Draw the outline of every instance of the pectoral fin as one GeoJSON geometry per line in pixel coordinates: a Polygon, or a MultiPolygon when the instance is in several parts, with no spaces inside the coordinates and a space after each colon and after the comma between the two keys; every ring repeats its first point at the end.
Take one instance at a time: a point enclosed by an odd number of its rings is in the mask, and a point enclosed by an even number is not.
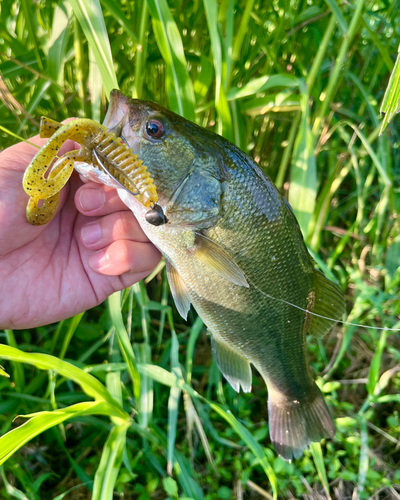
{"type": "Polygon", "coordinates": [[[185,284],[175,268],[167,260],[166,263],[167,274],[168,280],[173,298],[178,311],[182,318],[186,320],[191,304],[189,295],[185,284]]]}
{"type": "Polygon", "coordinates": [[[212,350],[218,366],[224,376],[235,390],[239,393],[241,385],[243,392],[250,392],[251,388],[252,376],[250,364],[245,358],[236,352],[223,342],[215,339],[216,338],[211,334],[211,342],[212,350]]]}
{"type": "Polygon", "coordinates": [[[337,321],[341,319],[345,311],[345,303],[342,291],[336,284],[329,280],[318,270],[314,270],[315,295],[313,301],[312,312],[316,315],[310,315],[309,324],[307,330],[310,334],[320,338],[325,335],[337,321]]]}
{"type": "Polygon", "coordinates": [[[219,245],[210,239],[199,233],[196,233],[194,252],[195,256],[220,276],[237,285],[242,286],[249,287],[249,286],[243,273],[239,267],[220,245],[219,245]]]}

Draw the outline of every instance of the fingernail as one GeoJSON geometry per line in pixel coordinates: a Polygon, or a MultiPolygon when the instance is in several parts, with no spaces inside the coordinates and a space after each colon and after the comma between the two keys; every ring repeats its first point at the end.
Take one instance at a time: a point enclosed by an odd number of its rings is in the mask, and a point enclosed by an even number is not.
{"type": "Polygon", "coordinates": [[[83,241],[87,244],[92,244],[96,243],[100,240],[102,235],[100,226],[98,223],[94,222],[86,225],[82,228],[82,233],[81,231],[83,241]]]}
{"type": "Polygon", "coordinates": [[[82,207],[84,211],[91,211],[100,209],[105,203],[105,199],[104,192],[98,189],[92,189],[82,189],[80,195],[79,200],[82,207]]]}
{"type": "Polygon", "coordinates": [[[99,270],[107,266],[108,264],[108,259],[106,253],[107,252],[101,251],[92,256],[91,258],[90,256],[89,262],[90,266],[95,270],[99,270]]]}

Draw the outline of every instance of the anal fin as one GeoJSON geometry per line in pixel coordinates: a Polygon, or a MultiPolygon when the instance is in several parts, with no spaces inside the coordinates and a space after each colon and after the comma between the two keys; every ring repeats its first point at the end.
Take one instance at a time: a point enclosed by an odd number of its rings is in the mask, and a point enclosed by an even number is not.
{"type": "Polygon", "coordinates": [[[181,277],[178,273],[174,266],[171,265],[167,259],[166,264],[167,274],[168,280],[173,298],[178,311],[182,318],[186,320],[191,304],[189,295],[187,291],[186,286],[181,277]]]}
{"type": "Polygon", "coordinates": [[[324,274],[317,270],[314,270],[314,274],[315,294],[312,309],[313,315],[310,315],[309,324],[307,328],[308,333],[317,337],[321,337],[325,335],[337,321],[341,319],[345,311],[345,303],[342,291],[337,285],[325,277],[324,274]]]}
{"type": "Polygon", "coordinates": [[[235,391],[239,392],[241,387],[244,392],[250,392],[251,390],[252,374],[250,364],[248,360],[236,352],[223,342],[217,339],[211,334],[211,342],[212,350],[218,366],[224,376],[235,390],[235,391]]]}

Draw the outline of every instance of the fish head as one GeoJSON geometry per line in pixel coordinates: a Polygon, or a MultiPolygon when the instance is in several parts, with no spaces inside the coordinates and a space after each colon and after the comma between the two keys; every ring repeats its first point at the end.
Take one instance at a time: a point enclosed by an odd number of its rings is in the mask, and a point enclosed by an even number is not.
{"type": "Polygon", "coordinates": [[[221,198],[224,181],[220,165],[215,155],[211,154],[213,145],[209,134],[203,129],[154,102],[128,98],[118,90],[112,90],[109,107],[103,125],[121,137],[144,164],[154,180],[159,199],[158,203],[164,212],[169,224],[180,225],[191,225],[201,229],[213,224],[219,215],[221,198]]]}

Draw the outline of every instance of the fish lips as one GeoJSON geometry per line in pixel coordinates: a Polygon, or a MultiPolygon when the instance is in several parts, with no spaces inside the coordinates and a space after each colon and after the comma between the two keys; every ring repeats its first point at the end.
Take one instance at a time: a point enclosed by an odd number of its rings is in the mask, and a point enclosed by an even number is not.
{"type": "Polygon", "coordinates": [[[131,99],[124,95],[121,91],[115,89],[110,92],[110,102],[103,124],[109,133],[114,133],[117,137],[121,137],[126,144],[131,148],[134,154],[138,154],[138,137],[137,133],[140,126],[140,120],[135,119],[135,100],[131,99]]]}

